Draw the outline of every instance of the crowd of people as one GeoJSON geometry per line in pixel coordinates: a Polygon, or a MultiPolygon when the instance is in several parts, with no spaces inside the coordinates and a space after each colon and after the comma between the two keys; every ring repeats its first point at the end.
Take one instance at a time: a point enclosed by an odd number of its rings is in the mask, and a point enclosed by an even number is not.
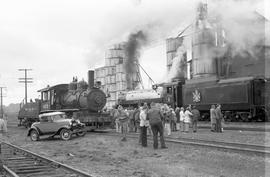
{"type": "MultiPolygon", "coordinates": [[[[169,136],[175,131],[178,131],[184,133],[190,133],[190,127],[195,134],[197,131],[197,124],[200,117],[200,111],[194,106],[183,107],[174,109],[169,105],[160,103],[152,103],[149,105],[146,103],[142,104],[137,107],[130,107],[126,109],[119,105],[112,109],[111,114],[115,122],[116,132],[122,133],[122,141],[127,141],[126,136],[127,132],[139,132],[139,142],[143,147],[147,147],[147,134],[153,135],[154,144],[153,142],[154,149],[158,149],[158,135],[160,136],[160,140],[161,148],[166,148],[164,138],[164,133],[169,136]]],[[[219,105],[212,105],[210,110],[211,126],[211,131],[216,132],[222,132],[223,130],[221,123],[222,119],[221,106],[219,105]]]]}

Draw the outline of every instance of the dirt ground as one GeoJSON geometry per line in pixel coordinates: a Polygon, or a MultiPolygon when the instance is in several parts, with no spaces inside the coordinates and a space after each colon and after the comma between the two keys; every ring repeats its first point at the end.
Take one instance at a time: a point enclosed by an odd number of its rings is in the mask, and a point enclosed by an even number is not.
{"type": "Polygon", "coordinates": [[[171,137],[177,138],[179,137],[195,139],[199,139],[215,141],[220,141],[229,142],[242,143],[259,145],[266,146],[270,146],[270,132],[262,132],[252,131],[232,130],[226,130],[222,133],[218,133],[210,132],[210,130],[206,129],[197,129],[199,130],[195,133],[194,134],[191,130],[190,133],[182,133],[178,131],[172,133],[171,137]]]}
{"type": "Polygon", "coordinates": [[[184,145],[167,144],[168,149],[163,149],[153,150],[151,141],[148,143],[148,147],[144,148],[138,145],[138,141],[134,139],[128,139],[127,142],[121,142],[119,137],[114,137],[103,135],[99,135],[88,132],[85,137],[74,138],[69,141],[63,141],[58,138],[47,140],[49,139],[42,140],[38,142],[33,142],[25,136],[27,131],[25,128],[12,126],[9,129],[8,135],[0,137],[5,140],[37,153],[82,170],[95,176],[114,177],[125,177],[129,176],[140,177],[217,177],[242,177],[250,177],[269,176],[270,172],[270,158],[267,158],[253,154],[234,152],[184,145]]]}

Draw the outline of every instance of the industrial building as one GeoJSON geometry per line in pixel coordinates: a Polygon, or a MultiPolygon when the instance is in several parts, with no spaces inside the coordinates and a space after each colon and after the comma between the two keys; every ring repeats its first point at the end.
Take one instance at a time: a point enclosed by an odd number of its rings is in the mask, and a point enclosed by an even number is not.
{"type": "MultiPolygon", "coordinates": [[[[136,63],[134,63],[134,68],[136,69],[127,71],[127,61],[128,63],[125,47],[126,47],[125,43],[120,43],[122,44],[116,44],[109,47],[109,48],[105,53],[105,65],[104,67],[96,68],[95,71],[95,81],[100,81],[101,83],[101,87],[105,92],[108,95],[106,108],[110,108],[117,103],[118,96],[120,92],[136,89],[140,83],[140,73],[136,63]]],[[[138,58],[135,58],[134,61],[138,62],[138,58]]]]}
{"type": "MultiPolygon", "coordinates": [[[[268,56],[269,46],[265,45],[264,41],[259,40],[255,43],[251,38],[255,37],[259,39],[264,38],[263,33],[265,22],[264,17],[254,12],[254,20],[240,20],[237,22],[239,26],[247,26],[252,27],[249,32],[255,31],[259,33],[249,37],[245,36],[245,47],[241,50],[237,49],[237,44],[230,40],[231,34],[236,32],[230,29],[225,28],[222,19],[216,16],[209,16],[206,3],[200,3],[197,8],[196,19],[187,27],[190,29],[189,36],[191,50],[187,51],[184,45],[187,35],[182,33],[176,37],[166,39],[166,48],[167,64],[168,80],[163,82],[179,81],[188,86],[196,83],[217,82],[223,79],[244,78],[269,78],[270,73],[267,69],[269,62],[268,56]]],[[[118,98],[121,92],[133,90],[137,89],[141,80],[138,62],[138,58],[134,57],[130,60],[128,57],[127,43],[123,43],[113,45],[106,51],[105,60],[105,66],[95,69],[95,80],[101,82],[101,87],[109,96],[107,99],[107,108],[110,108],[117,103],[118,98]]]]}
{"type": "Polygon", "coordinates": [[[179,50],[183,45],[183,41],[187,38],[186,34],[178,36],[174,38],[169,38],[166,40],[167,68],[168,74],[173,68],[173,61],[177,59],[184,64],[177,64],[177,72],[174,77],[178,80],[180,79],[187,82],[205,82],[205,77],[208,80],[217,80],[221,79],[253,76],[260,77],[269,77],[270,74],[266,67],[269,65],[269,58],[267,61],[269,46],[265,45],[265,18],[259,14],[255,12],[251,15],[254,20],[240,20],[236,21],[237,25],[242,26],[250,27],[250,29],[246,29],[246,33],[253,36],[246,36],[242,39],[238,41],[230,41],[237,32],[235,28],[231,29],[226,28],[222,25],[225,23],[222,18],[208,15],[207,3],[200,3],[197,8],[197,15],[195,20],[189,27],[191,30],[189,36],[192,50],[191,53],[191,58],[187,59],[188,56],[179,56],[179,50]],[[179,57],[183,57],[180,61],[179,57]]]}

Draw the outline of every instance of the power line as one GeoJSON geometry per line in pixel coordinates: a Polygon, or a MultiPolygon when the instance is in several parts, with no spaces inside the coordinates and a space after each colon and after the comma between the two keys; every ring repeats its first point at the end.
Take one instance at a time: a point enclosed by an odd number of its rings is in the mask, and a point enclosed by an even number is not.
{"type": "Polygon", "coordinates": [[[1,87],[0,88],[0,95],[1,99],[0,97],[1,101],[1,118],[3,118],[3,96],[4,98],[2,91],[4,90],[2,89],[7,87],[1,87]]]}
{"type": "Polygon", "coordinates": [[[18,69],[18,71],[24,71],[24,78],[17,78],[19,79],[19,83],[24,83],[25,85],[25,103],[27,103],[27,83],[33,83],[33,78],[31,78],[27,77],[27,71],[31,71],[33,69],[18,69]]]}

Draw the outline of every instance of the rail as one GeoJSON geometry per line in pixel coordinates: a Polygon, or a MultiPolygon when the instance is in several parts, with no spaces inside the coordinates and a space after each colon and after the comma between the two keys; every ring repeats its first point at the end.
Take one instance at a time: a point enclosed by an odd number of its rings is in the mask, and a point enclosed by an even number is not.
{"type": "Polygon", "coordinates": [[[8,176],[16,177],[19,176],[40,176],[38,177],[47,176],[56,177],[65,176],[69,177],[73,176],[80,177],[93,177],[93,176],[83,171],[79,170],[67,165],[48,158],[21,148],[15,145],[5,142],[1,142],[0,150],[1,160],[3,164],[3,169],[8,176]]]}

